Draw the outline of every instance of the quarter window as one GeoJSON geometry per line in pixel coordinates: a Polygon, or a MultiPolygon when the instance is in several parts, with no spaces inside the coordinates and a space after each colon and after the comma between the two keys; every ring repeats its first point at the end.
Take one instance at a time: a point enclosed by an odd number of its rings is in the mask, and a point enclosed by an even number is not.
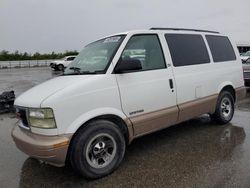
{"type": "Polygon", "coordinates": [[[174,66],[179,67],[177,66],[182,66],[193,65],[209,63],[210,61],[209,55],[204,41],[202,36],[200,35],[186,34],[166,34],[165,37],[167,41],[174,66]]]}
{"type": "Polygon", "coordinates": [[[208,42],[209,46],[210,49],[213,57],[214,62],[220,62],[236,60],[236,58],[234,50],[228,38],[228,37],[223,36],[207,35],[206,34],[206,38],[208,42]]]}
{"type": "Polygon", "coordinates": [[[132,59],[136,59],[140,61],[142,65],[142,70],[146,70],[161,69],[166,67],[164,58],[161,46],[157,35],[147,34],[149,35],[136,35],[131,37],[126,46],[122,54],[121,58],[127,60],[132,59]]]}

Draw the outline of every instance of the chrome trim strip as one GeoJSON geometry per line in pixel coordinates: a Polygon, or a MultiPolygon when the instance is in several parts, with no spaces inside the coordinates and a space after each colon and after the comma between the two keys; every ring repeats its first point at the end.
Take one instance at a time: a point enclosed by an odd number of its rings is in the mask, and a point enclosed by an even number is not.
{"type": "Polygon", "coordinates": [[[30,130],[30,127],[28,127],[24,126],[21,120],[18,122],[18,126],[24,129],[29,130],[30,130]]]}

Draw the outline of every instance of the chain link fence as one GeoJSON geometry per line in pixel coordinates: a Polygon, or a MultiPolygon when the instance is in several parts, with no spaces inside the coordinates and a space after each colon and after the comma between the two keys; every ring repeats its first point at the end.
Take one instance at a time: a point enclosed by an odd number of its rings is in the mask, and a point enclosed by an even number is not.
{"type": "Polygon", "coordinates": [[[45,67],[50,66],[50,64],[52,60],[25,60],[23,61],[0,61],[0,69],[4,69],[19,68],[26,68],[41,67],[45,67]]]}

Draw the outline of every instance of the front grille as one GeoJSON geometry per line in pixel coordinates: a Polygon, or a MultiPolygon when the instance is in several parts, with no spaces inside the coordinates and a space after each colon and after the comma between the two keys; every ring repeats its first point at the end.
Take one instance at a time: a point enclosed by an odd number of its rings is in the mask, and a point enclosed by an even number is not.
{"type": "Polygon", "coordinates": [[[244,78],[247,79],[245,78],[250,79],[250,71],[248,72],[244,72],[244,78]]]}
{"type": "Polygon", "coordinates": [[[27,111],[26,109],[18,108],[17,109],[17,113],[19,113],[20,120],[22,121],[23,126],[28,127],[29,127],[27,117],[27,113],[26,115],[27,111]]]}

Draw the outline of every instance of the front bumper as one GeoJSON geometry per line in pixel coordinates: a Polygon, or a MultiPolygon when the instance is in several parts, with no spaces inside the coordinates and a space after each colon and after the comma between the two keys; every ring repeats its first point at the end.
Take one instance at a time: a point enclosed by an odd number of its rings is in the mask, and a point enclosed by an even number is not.
{"type": "Polygon", "coordinates": [[[72,136],[73,135],[53,136],[46,136],[34,134],[27,130],[24,130],[18,126],[15,126],[13,130],[12,131],[12,136],[15,143],[18,149],[19,149],[28,155],[35,158],[43,161],[54,166],[56,166],[60,167],[65,165],[66,158],[70,140],[72,136]]]}

